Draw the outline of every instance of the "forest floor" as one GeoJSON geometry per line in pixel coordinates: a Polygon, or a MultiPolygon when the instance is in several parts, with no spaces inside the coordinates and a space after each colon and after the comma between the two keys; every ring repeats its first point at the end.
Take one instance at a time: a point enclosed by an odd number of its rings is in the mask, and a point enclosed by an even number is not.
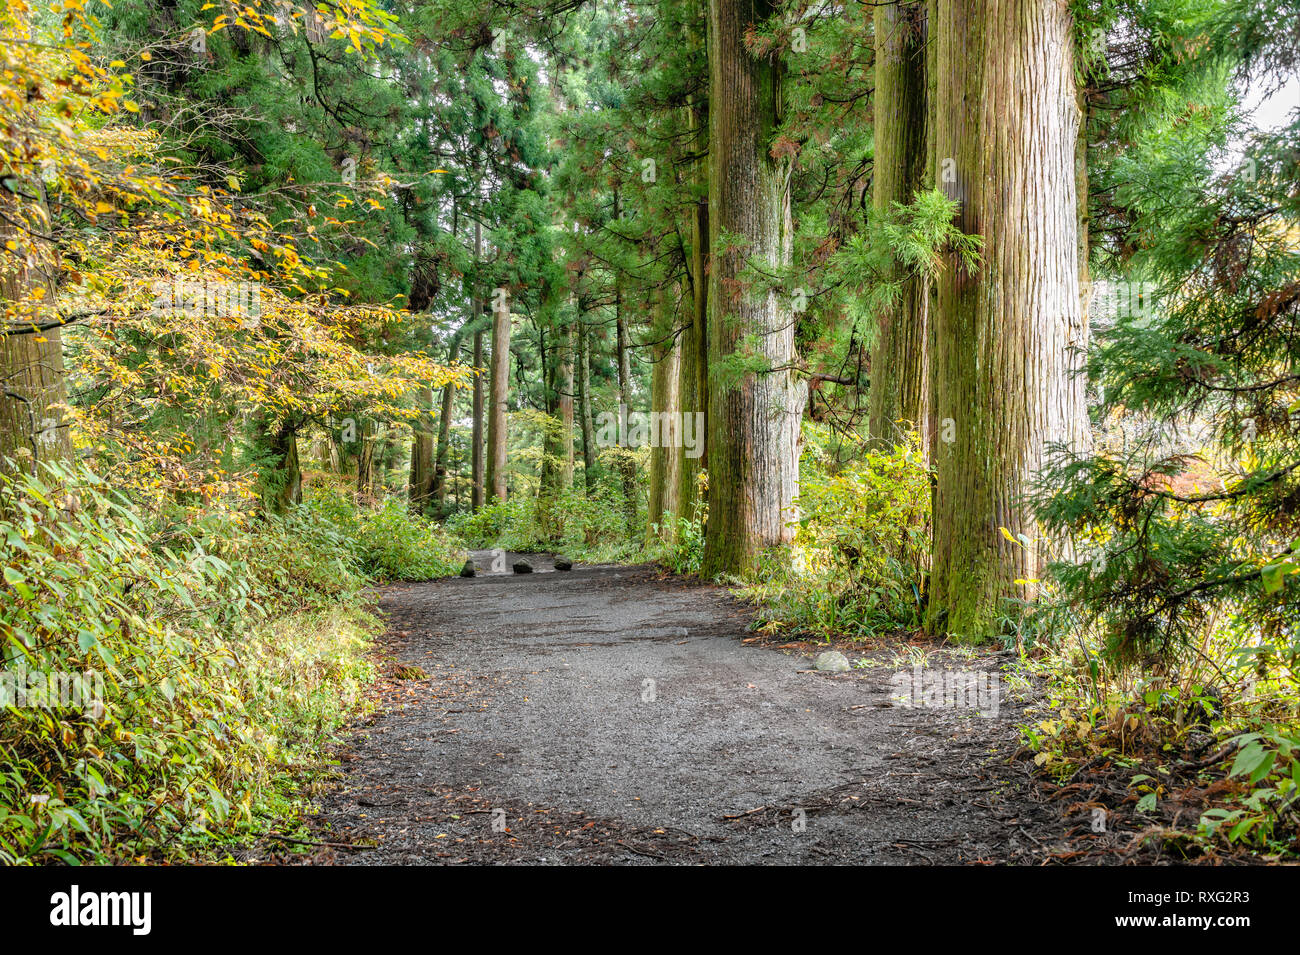
{"type": "Polygon", "coordinates": [[[488,574],[385,588],[380,607],[390,626],[378,650],[385,659],[375,712],[340,751],[340,776],[311,821],[312,838],[331,843],[293,861],[344,864],[477,863],[907,863],[1038,864],[1068,853],[1066,830],[1088,830],[1087,819],[1069,819],[1032,778],[1028,759],[1015,760],[1018,722],[1034,691],[1024,683],[1016,693],[1002,674],[1008,655],[931,652],[927,664],[997,674],[1001,693],[995,716],[964,707],[909,708],[898,705],[891,677],[912,671],[906,644],[844,645],[848,657],[873,663],[837,674],[812,669],[812,655],[827,647],[773,640],[750,633],[751,611],[719,588],[662,574],[653,567],[579,566],[566,574],[534,554],[534,574],[488,574]]]}

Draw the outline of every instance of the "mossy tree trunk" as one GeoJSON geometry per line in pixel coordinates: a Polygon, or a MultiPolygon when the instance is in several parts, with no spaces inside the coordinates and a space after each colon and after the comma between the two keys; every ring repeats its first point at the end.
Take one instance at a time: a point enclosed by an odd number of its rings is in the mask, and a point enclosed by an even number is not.
{"type": "Polygon", "coordinates": [[[693,132],[693,147],[698,157],[693,164],[692,175],[694,187],[699,193],[691,208],[689,275],[691,296],[689,320],[680,334],[678,401],[684,415],[698,416],[683,422],[683,428],[692,427],[699,454],[681,455],[679,475],[678,513],[689,519],[693,516],[701,496],[699,485],[700,472],[707,468],[708,368],[709,209],[708,186],[708,107],[706,97],[700,96],[687,107],[690,127],[693,132]]]}
{"type": "Polygon", "coordinates": [[[678,512],[679,473],[681,458],[681,408],[678,394],[681,350],[675,327],[674,289],[659,290],[659,315],[653,332],[651,396],[651,440],[647,525],[647,535],[653,525],[658,527],[657,538],[668,542],[673,539],[676,527],[675,517],[678,512]]]}
{"type": "Polygon", "coordinates": [[[1082,406],[1069,379],[1071,332],[1080,326],[1076,146],[1079,125],[1074,86],[1071,18],[1066,6],[1046,0],[938,0],[932,30],[935,46],[933,175],[937,185],[960,204],[957,223],[963,232],[984,237],[984,262],[973,272],[950,260],[938,280],[934,317],[935,490],[933,567],[927,620],[931,630],[977,639],[997,631],[1009,598],[1029,598],[1039,565],[1034,524],[1022,498],[1050,442],[1068,440],[1078,432],[1082,406]],[[1002,530],[1030,539],[1030,546],[1006,538],[1002,530]]]}
{"type": "MultiPolygon", "coordinates": [[[[928,19],[924,2],[879,5],[874,8],[875,60],[873,192],[874,213],[880,217],[888,213],[895,203],[909,203],[925,185],[927,112],[925,61],[928,19]]],[[[874,439],[893,444],[909,429],[915,429],[925,444],[929,396],[928,369],[928,294],[925,281],[918,275],[905,275],[897,265],[891,278],[902,282],[901,294],[896,304],[879,315],[872,351],[868,400],[868,434],[874,439]]]]}
{"type": "MultiPolygon", "coordinates": [[[[67,400],[61,329],[54,303],[54,289],[47,272],[52,266],[49,244],[40,237],[47,224],[29,220],[9,189],[0,188],[0,331],[0,469],[7,469],[6,458],[12,461],[16,470],[32,473],[39,462],[66,460],[71,454],[70,438],[62,407],[67,400]]],[[[19,192],[40,196],[43,187],[39,180],[21,179],[9,183],[19,192]]]]}
{"type": "Polygon", "coordinates": [[[584,486],[589,496],[595,492],[597,484],[597,457],[591,385],[590,360],[590,333],[580,311],[577,325],[579,396],[580,405],[579,414],[581,424],[584,466],[584,486]]]}
{"type": "Polygon", "coordinates": [[[794,378],[794,318],[788,296],[746,288],[742,272],[751,257],[765,271],[779,273],[791,264],[792,226],[789,190],[789,159],[774,158],[769,150],[781,111],[780,64],[775,58],[753,59],[744,47],[745,31],[762,23],[776,9],[770,3],[751,0],[710,0],[709,192],[712,259],[709,280],[709,509],[703,569],[706,574],[741,573],[753,568],[762,549],[791,539],[798,480],[799,431],[807,386],[794,378]],[[753,357],[762,366],[738,373],[731,359],[741,352],[753,357]]]}

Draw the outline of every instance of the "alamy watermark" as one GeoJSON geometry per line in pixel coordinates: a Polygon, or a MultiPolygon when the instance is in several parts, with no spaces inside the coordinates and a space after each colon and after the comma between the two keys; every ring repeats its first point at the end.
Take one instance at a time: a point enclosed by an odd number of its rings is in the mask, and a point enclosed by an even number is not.
{"type": "Polygon", "coordinates": [[[29,671],[24,663],[19,663],[11,668],[0,670],[0,707],[55,709],[81,709],[89,718],[100,719],[104,713],[105,684],[102,675],[94,671],[77,672],[61,671],[29,671]]]}
{"type": "Polygon", "coordinates": [[[683,448],[687,458],[699,458],[704,452],[705,431],[704,412],[656,411],[647,413],[628,410],[626,405],[620,404],[618,412],[603,412],[596,416],[597,427],[596,442],[599,447],[611,447],[618,446],[634,448],[645,446],[671,448],[683,448]]]}
{"type": "Polygon", "coordinates": [[[890,696],[894,705],[906,708],[966,708],[975,710],[983,717],[997,717],[999,710],[1001,693],[1000,674],[965,670],[957,671],[915,666],[911,670],[897,673],[890,680],[895,692],[890,696]]]}
{"type": "Polygon", "coordinates": [[[154,298],[149,314],[160,317],[219,317],[238,318],[245,328],[256,328],[260,322],[261,310],[261,289],[259,283],[198,280],[183,280],[179,278],[171,282],[157,280],[152,287],[154,298]]]}

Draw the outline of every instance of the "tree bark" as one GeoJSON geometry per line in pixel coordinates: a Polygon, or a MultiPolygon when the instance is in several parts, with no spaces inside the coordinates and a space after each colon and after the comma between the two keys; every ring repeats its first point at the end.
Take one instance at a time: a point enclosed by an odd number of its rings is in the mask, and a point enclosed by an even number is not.
{"type": "MultiPolygon", "coordinates": [[[[483,330],[476,328],[473,340],[473,363],[476,370],[473,382],[472,405],[471,466],[472,476],[471,505],[473,512],[478,510],[484,505],[484,468],[484,392],[482,371],[484,355],[483,346],[483,330]]],[[[482,223],[475,222],[475,261],[481,261],[482,251],[482,223]]],[[[483,314],[482,290],[476,286],[474,300],[474,321],[478,321],[483,314]]]]}
{"type": "MultiPolygon", "coordinates": [[[[898,5],[885,4],[874,7],[875,55],[873,205],[876,217],[888,216],[895,203],[909,203],[926,182],[926,57],[927,21],[925,4],[917,2],[898,5]]],[[[898,303],[878,314],[876,334],[872,349],[868,398],[868,434],[874,439],[892,445],[909,430],[915,430],[926,444],[929,396],[928,371],[928,292],[922,276],[906,273],[896,264],[889,279],[903,283],[898,303]]]]}
{"type": "Polygon", "coordinates": [[[489,408],[487,443],[487,484],[494,500],[505,501],[507,496],[507,407],[509,391],[509,371],[511,320],[508,299],[494,295],[493,304],[492,358],[489,394],[489,408]]]}
{"type": "Polygon", "coordinates": [[[578,357],[579,365],[580,414],[581,421],[584,465],[584,485],[589,496],[595,492],[597,481],[597,459],[595,441],[595,433],[591,390],[589,329],[579,313],[577,328],[579,353],[578,357]]]}
{"type": "Polygon", "coordinates": [[[357,493],[360,500],[368,503],[374,501],[376,483],[375,476],[376,454],[383,431],[378,424],[371,422],[374,428],[374,432],[366,433],[366,422],[358,422],[363,429],[358,457],[357,484],[357,493]]]}
{"type": "Polygon", "coordinates": [[[689,423],[700,453],[680,457],[678,513],[689,520],[695,516],[696,506],[702,499],[699,483],[700,472],[707,468],[708,398],[708,303],[709,273],[708,120],[707,102],[702,99],[688,106],[690,128],[695,132],[693,139],[695,151],[703,155],[694,163],[693,178],[696,185],[704,194],[698,197],[691,210],[691,251],[690,255],[691,307],[690,319],[680,336],[679,385],[679,400],[683,413],[698,416],[689,423]]]}
{"type": "MultiPolygon", "coordinates": [[[[621,290],[616,285],[615,294],[616,357],[618,389],[618,414],[621,420],[630,413],[631,389],[630,378],[631,374],[630,353],[626,320],[622,306],[621,290]]],[[[624,499],[625,524],[629,538],[636,537],[636,519],[638,507],[635,468],[633,461],[629,455],[625,454],[617,458],[624,499]]],[[[615,215],[618,216],[618,196],[615,192],[615,215]]]]}
{"type": "MultiPolygon", "coordinates": [[[[443,387],[441,399],[440,417],[438,425],[437,444],[432,480],[432,496],[436,515],[440,518],[446,516],[447,477],[451,420],[453,416],[455,392],[453,384],[449,383],[443,387]]],[[[453,335],[448,347],[448,365],[455,364],[459,359],[462,332],[458,331],[453,335]]]]}
{"type": "Polygon", "coordinates": [[[301,502],[302,479],[297,442],[297,427],[289,422],[282,422],[267,433],[267,445],[274,458],[270,484],[271,491],[265,503],[273,513],[282,515],[301,502]]]}
{"type": "Polygon", "coordinates": [[[790,540],[798,478],[799,430],[807,387],[794,379],[794,322],[789,302],[775,291],[762,293],[743,287],[741,276],[747,258],[754,258],[762,269],[779,273],[791,263],[792,229],[789,190],[789,160],[774,158],[768,149],[781,112],[780,62],[750,57],[744,46],[744,32],[774,12],[773,4],[751,0],[710,0],[710,225],[712,250],[709,295],[709,356],[715,367],[710,379],[709,455],[709,510],[703,566],[706,575],[752,571],[763,548],[790,540]],[[717,363],[750,346],[768,367],[720,379],[716,373],[717,363]],[[721,249],[724,234],[734,240],[728,249],[721,249]]]}
{"type": "Polygon", "coordinates": [[[966,271],[952,255],[937,283],[933,369],[936,425],[933,565],[927,619],[930,630],[977,639],[995,632],[1007,598],[1030,598],[1039,563],[1034,524],[1022,497],[1040,466],[1048,442],[1070,440],[1083,410],[1069,381],[1071,334],[1080,321],[1075,155],[1079,121],[1074,89],[1072,25],[1067,6],[1046,0],[938,0],[933,28],[936,62],[961,66],[936,70],[934,111],[934,182],[960,204],[957,223],[963,232],[984,237],[984,261],[976,273],[966,271]],[[1030,539],[1029,546],[1006,539],[1001,530],[1030,539]]]}
{"type": "Polygon", "coordinates": [[[560,477],[561,490],[567,490],[573,487],[575,459],[574,426],[574,344],[575,326],[571,323],[566,325],[560,347],[558,383],[559,394],[558,398],[559,414],[562,430],[561,445],[562,463],[560,477]]]}
{"type": "MultiPolygon", "coordinates": [[[[5,459],[12,461],[14,471],[34,473],[38,463],[65,460],[72,454],[69,432],[60,407],[67,401],[61,330],[57,327],[36,331],[33,327],[57,320],[53,286],[44,270],[50,267],[48,243],[36,237],[49,226],[31,219],[9,190],[0,188],[0,304],[4,305],[0,320],[0,471],[11,470],[5,459]],[[7,252],[6,243],[15,242],[16,252],[7,252]]],[[[26,178],[13,185],[18,192],[41,195],[42,183],[26,178]]]]}
{"type": "Polygon", "coordinates": [[[675,313],[672,290],[660,290],[660,315],[654,331],[655,339],[651,386],[651,442],[647,526],[648,536],[651,526],[657,526],[657,539],[670,542],[675,536],[681,454],[681,410],[678,393],[681,349],[674,328],[675,313]]]}
{"type": "Polygon", "coordinates": [[[430,411],[433,399],[432,390],[427,387],[421,387],[418,392],[420,415],[413,428],[410,467],[408,481],[408,500],[411,514],[424,514],[428,506],[433,467],[433,423],[430,411]]]}

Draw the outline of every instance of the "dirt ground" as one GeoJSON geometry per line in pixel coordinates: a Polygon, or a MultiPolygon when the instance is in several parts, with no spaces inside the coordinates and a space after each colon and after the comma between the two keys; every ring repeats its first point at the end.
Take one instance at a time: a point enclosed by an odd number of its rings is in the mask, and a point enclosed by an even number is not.
{"type": "Polygon", "coordinates": [[[390,625],[379,651],[387,658],[379,708],[343,751],[339,785],[322,800],[312,839],[333,843],[296,861],[342,864],[490,863],[745,864],[1038,864],[1067,849],[1066,828],[1079,826],[1043,796],[1020,759],[1015,725],[1032,691],[1007,679],[1005,654],[931,654],[930,672],[965,670],[997,690],[996,705],[900,705],[915,672],[903,645],[846,649],[849,658],[875,664],[836,674],[812,669],[813,646],[765,643],[747,630],[751,615],[721,589],[667,576],[650,567],[582,567],[559,573],[545,557],[530,556],[537,573],[513,574],[506,572],[386,588],[380,606],[390,625]]]}

